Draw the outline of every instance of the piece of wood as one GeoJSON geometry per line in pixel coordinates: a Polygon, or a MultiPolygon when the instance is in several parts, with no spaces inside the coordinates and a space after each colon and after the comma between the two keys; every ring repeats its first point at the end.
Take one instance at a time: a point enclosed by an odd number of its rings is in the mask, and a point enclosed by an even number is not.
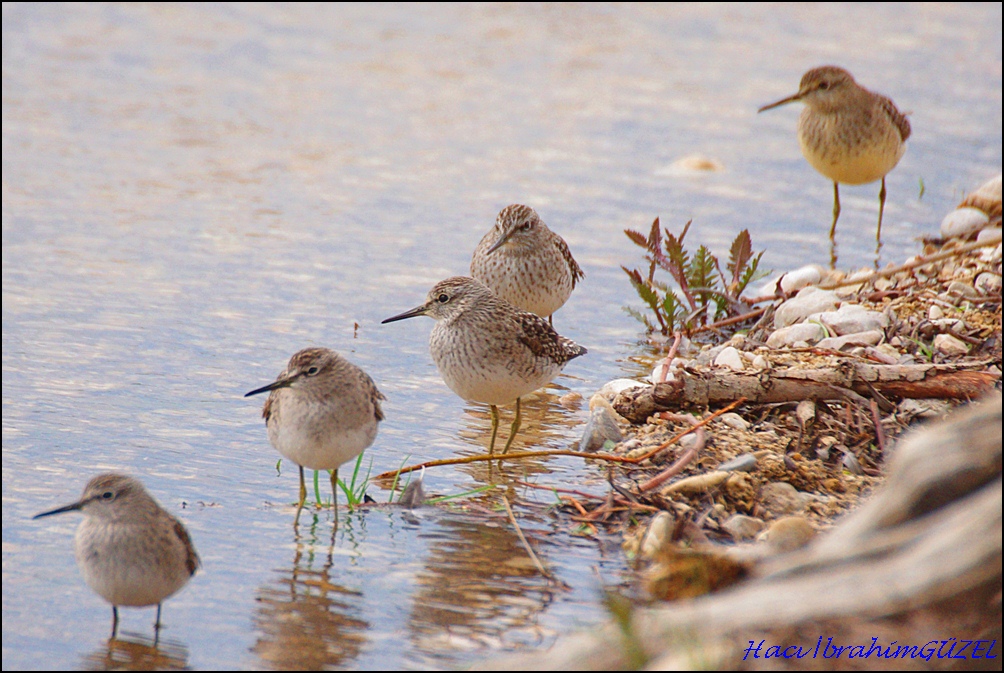
{"type": "Polygon", "coordinates": [[[967,370],[957,365],[878,365],[845,361],[833,368],[777,368],[753,372],[737,372],[725,369],[685,370],[675,372],[676,379],[645,388],[634,388],[621,392],[612,404],[616,412],[635,423],[643,422],[653,413],[695,405],[700,406],[730,402],[740,397],[747,397],[750,403],[772,403],[807,400],[846,400],[865,405],[873,390],[885,396],[923,399],[927,398],[976,399],[990,391],[998,377],[991,373],[967,370]]]}

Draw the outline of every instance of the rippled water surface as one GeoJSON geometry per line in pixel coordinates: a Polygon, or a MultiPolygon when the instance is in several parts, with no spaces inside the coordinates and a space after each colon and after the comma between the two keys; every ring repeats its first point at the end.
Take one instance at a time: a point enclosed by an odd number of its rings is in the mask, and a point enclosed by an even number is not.
{"type": "MultiPolygon", "coordinates": [[[[610,378],[640,371],[629,359],[644,353],[638,326],[620,307],[638,304],[619,266],[642,260],[621,230],[647,227],[655,216],[676,232],[692,218],[691,238],[724,255],[732,236],[747,227],[770,269],[827,261],[831,184],[803,161],[795,137],[797,105],[757,116],[757,107],[793,92],[808,67],[836,62],[910,112],[914,133],[902,163],[890,174],[881,263],[904,259],[962,196],[1001,169],[1001,5],[879,6],[329,6],[5,5],[3,9],[3,668],[146,667],[458,667],[508,650],[549,647],[557,636],[604,620],[600,587],[622,581],[627,570],[616,536],[583,537],[569,520],[549,513],[554,496],[519,481],[606,493],[603,468],[564,457],[489,472],[483,467],[432,469],[426,475],[427,491],[448,496],[499,483],[457,506],[405,511],[380,506],[348,513],[334,537],[328,512],[291,529],[296,475],[287,465],[278,477],[256,399],[241,394],[273,380],[293,352],[310,344],[333,347],[367,370],[388,397],[379,436],[366,455],[376,473],[410,462],[483,452],[489,427],[485,409],[459,400],[442,383],[427,352],[428,319],[381,326],[378,321],[419,304],[434,281],[467,271],[470,253],[503,205],[527,202],[564,238],[588,275],[554,320],[559,331],[589,348],[546,393],[528,399],[519,447],[565,448],[578,439],[587,411],[557,404],[565,389],[588,395],[610,378]],[[89,475],[111,468],[137,475],[190,529],[205,566],[185,590],[165,603],[162,646],[149,648],[154,610],[123,610],[123,640],[107,642],[111,610],[83,584],[71,554],[75,514],[32,522],[31,514],[75,500],[89,475]],[[539,576],[499,504],[505,493],[515,500],[525,534],[556,582],[539,576]],[[720,172],[682,172],[673,163],[691,154],[718,161],[720,172]]],[[[837,249],[844,268],[874,265],[877,185],[844,188],[837,249]]]]}

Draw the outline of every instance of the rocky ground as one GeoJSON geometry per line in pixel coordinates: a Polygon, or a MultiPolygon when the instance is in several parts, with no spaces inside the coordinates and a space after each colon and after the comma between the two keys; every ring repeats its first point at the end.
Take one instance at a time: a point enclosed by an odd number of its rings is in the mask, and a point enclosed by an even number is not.
{"type": "Polygon", "coordinates": [[[580,448],[638,461],[611,463],[611,495],[605,502],[585,501],[570,492],[563,497],[569,512],[586,527],[621,522],[627,551],[638,559],[648,596],[663,599],[697,595],[731,584],[758,560],[799,548],[870,494],[883,481],[885,467],[900,434],[913,424],[944,416],[950,409],[1001,386],[1001,180],[1000,175],[967,197],[942,223],[941,237],[924,241],[922,252],[897,267],[846,273],[811,266],[792,271],[766,285],[759,305],[768,307],[755,324],[733,326],[734,333],[700,346],[681,336],[655,367],[650,382],[611,381],[590,400],[591,418],[580,448]]]}

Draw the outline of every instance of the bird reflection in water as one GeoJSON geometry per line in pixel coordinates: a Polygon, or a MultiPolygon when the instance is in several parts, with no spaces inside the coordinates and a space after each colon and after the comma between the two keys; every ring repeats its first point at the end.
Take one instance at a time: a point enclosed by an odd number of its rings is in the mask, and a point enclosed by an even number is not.
{"type": "Polygon", "coordinates": [[[156,641],[138,634],[120,634],[119,637],[109,639],[104,647],[86,656],[81,663],[81,668],[88,670],[184,670],[189,669],[189,650],[183,645],[175,641],[167,640],[156,641]]]}
{"type": "Polygon", "coordinates": [[[371,624],[361,618],[361,593],[347,588],[332,581],[334,535],[332,531],[332,538],[325,554],[320,558],[312,541],[297,540],[295,557],[291,569],[280,571],[281,575],[270,584],[259,589],[256,599],[259,605],[254,621],[259,637],[252,650],[270,667],[281,670],[318,669],[339,666],[347,666],[358,657],[367,640],[366,633],[371,624]]]}
{"type": "MultiPolygon", "coordinates": [[[[418,666],[443,666],[443,659],[451,661],[457,650],[527,646],[538,646],[549,643],[554,634],[540,625],[538,619],[554,600],[557,592],[568,590],[565,586],[543,577],[530,559],[511,526],[488,527],[483,521],[441,520],[441,529],[429,535],[429,550],[422,569],[416,577],[417,587],[408,621],[408,628],[413,648],[429,659],[415,661],[418,666]]],[[[523,528],[524,533],[546,567],[546,549],[530,528],[523,528]]]]}

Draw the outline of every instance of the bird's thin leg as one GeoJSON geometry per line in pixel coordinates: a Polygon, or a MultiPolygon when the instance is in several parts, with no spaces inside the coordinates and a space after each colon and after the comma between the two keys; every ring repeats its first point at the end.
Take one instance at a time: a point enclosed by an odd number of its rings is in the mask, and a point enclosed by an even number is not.
{"type": "Polygon", "coordinates": [[[839,199],[839,188],[838,183],[834,180],[834,196],[833,219],[830,232],[830,239],[833,240],[835,236],[835,230],[841,209],[839,199]]]}
{"type": "Polygon", "coordinates": [[[548,317],[549,324],[553,329],[553,314],[549,316],[548,317]]]}
{"type": "Polygon", "coordinates": [[[878,224],[876,236],[876,240],[880,242],[881,236],[881,232],[885,201],[887,192],[886,191],[885,177],[883,175],[881,182],[881,187],[879,195],[880,206],[879,211],[878,224]]]}
{"type": "Polygon", "coordinates": [[[337,468],[331,471],[331,481],[333,498],[332,501],[332,505],[334,516],[334,526],[337,530],[338,521],[337,502],[338,475],[337,477],[338,472],[337,468]]]}
{"type": "Polygon", "coordinates": [[[518,431],[521,422],[520,399],[518,396],[516,402],[516,408],[515,417],[511,427],[510,434],[502,453],[506,455],[518,431]]]}
{"type": "Polygon", "coordinates": [[[113,605],[113,621],[111,638],[115,639],[117,635],[117,630],[119,619],[118,617],[117,606],[113,605]]]}
{"type": "Polygon", "coordinates": [[[156,646],[159,642],[159,638],[161,626],[161,610],[162,604],[158,602],[157,607],[157,611],[155,625],[155,634],[154,645],[156,646]]]}
{"type": "Polygon", "coordinates": [[[307,493],[304,476],[304,470],[302,466],[299,466],[299,480],[300,484],[299,495],[299,500],[295,518],[295,524],[297,524],[306,499],[307,493]]]}
{"type": "Polygon", "coordinates": [[[497,433],[499,421],[498,409],[496,405],[490,405],[492,417],[492,428],[489,451],[489,455],[493,454],[497,433]]]}

